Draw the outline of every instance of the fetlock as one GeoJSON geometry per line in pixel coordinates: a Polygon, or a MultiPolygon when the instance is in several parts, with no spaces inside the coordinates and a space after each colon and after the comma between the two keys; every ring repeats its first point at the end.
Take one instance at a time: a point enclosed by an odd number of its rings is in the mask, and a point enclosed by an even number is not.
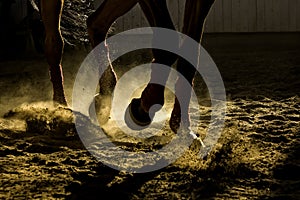
{"type": "Polygon", "coordinates": [[[171,129],[174,133],[177,133],[178,128],[179,130],[181,119],[181,110],[180,105],[177,98],[175,96],[175,101],[171,115],[169,123],[169,125],[171,129]]]}
{"type": "Polygon", "coordinates": [[[50,77],[53,87],[53,100],[55,104],[59,104],[65,106],[67,106],[67,103],[64,91],[63,80],[63,78],[61,66],[60,66],[56,68],[50,68],[50,77]]]}
{"type": "Polygon", "coordinates": [[[149,112],[149,111],[153,105],[159,105],[162,107],[164,104],[164,86],[162,86],[158,84],[149,83],[142,93],[141,98],[141,107],[145,112],[149,112]]]}
{"type": "Polygon", "coordinates": [[[188,111],[188,108],[185,109],[180,107],[180,104],[177,98],[175,96],[175,101],[171,115],[169,123],[169,125],[171,129],[174,133],[178,133],[177,132],[180,127],[184,129],[190,127],[190,119],[188,111]]]}

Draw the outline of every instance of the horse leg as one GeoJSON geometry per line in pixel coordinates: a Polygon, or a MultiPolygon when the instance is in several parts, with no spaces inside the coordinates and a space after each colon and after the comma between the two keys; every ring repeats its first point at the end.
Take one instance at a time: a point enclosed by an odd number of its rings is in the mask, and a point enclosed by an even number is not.
{"type": "Polygon", "coordinates": [[[50,69],[50,76],[53,87],[53,98],[54,102],[64,105],[67,105],[67,103],[64,92],[63,80],[63,76],[61,63],[63,51],[64,44],[60,29],[60,22],[61,16],[64,0],[41,0],[41,9],[42,19],[44,24],[46,36],[45,41],[45,55],[50,69]]]}
{"type": "MultiPolygon", "coordinates": [[[[169,73],[167,72],[162,74],[162,70],[154,64],[151,68],[151,77],[149,82],[146,87],[143,91],[139,99],[133,99],[129,106],[130,110],[130,116],[136,124],[140,125],[145,127],[151,123],[151,118],[154,113],[149,114],[150,109],[154,105],[161,105],[155,109],[157,110],[151,110],[154,112],[158,111],[158,110],[164,103],[164,86],[168,78],[169,73]]],[[[153,27],[160,27],[175,30],[175,28],[169,13],[166,2],[165,0],[140,0],[139,3],[149,23],[153,27]]],[[[169,52],[163,51],[164,50],[152,49],[153,58],[152,63],[158,63],[163,64],[167,66],[171,66],[176,60],[177,56],[169,52]]],[[[135,125],[131,126],[131,122],[127,120],[127,124],[134,129],[135,125]]]]}
{"type": "MultiPolygon", "coordinates": [[[[151,69],[151,77],[150,82],[147,86],[143,91],[141,97],[141,105],[146,112],[149,112],[149,110],[154,104],[158,104],[163,105],[164,103],[164,86],[167,80],[169,73],[162,74],[160,69],[154,65],[151,69]],[[151,82],[155,83],[159,82],[163,85],[153,84],[151,82]]],[[[167,5],[165,0],[154,0],[150,1],[140,1],[141,7],[151,27],[157,27],[166,28],[170,29],[175,30],[175,28],[168,10],[167,5]]],[[[152,49],[153,58],[152,63],[158,63],[163,64],[167,66],[171,66],[176,60],[177,56],[170,52],[165,51],[156,49],[152,49]]]]}
{"type": "MultiPolygon", "coordinates": [[[[181,124],[183,128],[187,128],[190,126],[189,111],[189,105],[191,96],[191,92],[193,85],[193,81],[196,70],[190,63],[183,59],[179,58],[177,65],[177,71],[182,75],[177,79],[175,87],[175,95],[182,97],[180,104],[176,97],[174,105],[171,115],[170,124],[171,129],[176,133],[181,124]],[[190,85],[187,88],[184,86],[187,80],[190,85]],[[179,123],[182,122],[182,124],[179,123]]],[[[182,32],[195,40],[200,43],[201,42],[205,20],[215,0],[187,0],[185,5],[184,24],[183,30],[182,32]]],[[[182,47],[183,49],[185,44],[184,43],[182,47]]]]}
{"type": "MultiPolygon", "coordinates": [[[[138,0],[105,0],[95,12],[88,17],[87,24],[89,37],[93,48],[105,40],[108,31],[114,21],[118,18],[126,13],[137,4],[138,0]]],[[[117,77],[111,65],[105,71],[100,79],[100,95],[111,95],[114,88],[116,84],[117,77]]]]}
{"type": "MultiPolygon", "coordinates": [[[[137,4],[138,0],[105,0],[94,13],[89,16],[87,22],[88,32],[90,39],[91,44],[93,48],[102,42],[105,41],[107,33],[113,22],[118,18],[126,13],[137,4]]],[[[110,62],[110,66],[104,71],[99,81],[100,88],[99,95],[95,96],[95,107],[99,122],[101,125],[106,123],[108,121],[111,108],[111,97],[112,93],[117,81],[117,77],[110,62]]]]}

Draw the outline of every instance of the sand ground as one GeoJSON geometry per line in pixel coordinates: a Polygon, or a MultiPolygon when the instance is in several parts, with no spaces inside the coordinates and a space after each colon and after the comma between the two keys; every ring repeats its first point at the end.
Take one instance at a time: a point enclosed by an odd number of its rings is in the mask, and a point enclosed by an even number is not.
{"type": "MultiPolygon", "coordinates": [[[[1,172],[0,187],[0,198],[7,199],[97,199],[101,198],[140,199],[300,199],[299,157],[300,85],[300,50],[298,41],[292,40],[298,36],[238,35],[213,35],[203,39],[203,44],[216,63],[223,78],[227,96],[227,106],[225,126],[218,143],[206,159],[199,159],[196,154],[197,148],[190,148],[177,161],[166,167],[157,171],[139,174],[127,173],[110,168],[98,161],[84,148],[75,130],[71,110],[64,108],[53,108],[51,101],[51,85],[48,75],[47,65],[42,55],[32,55],[0,62],[0,89],[1,93],[0,128],[0,168],[1,172]]],[[[163,129],[165,135],[148,140],[144,143],[125,136],[116,128],[110,127],[111,138],[121,147],[131,151],[151,151],[166,144],[171,134],[167,127],[163,129]]],[[[89,50],[81,48],[66,51],[63,62],[67,98],[71,102],[73,83],[77,70],[89,50]]],[[[195,86],[200,102],[200,110],[192,109],[192,115],[200,115],[198,131],[204,137],[210,118],[210,106],[205,99],[207,92],[197,76],[195,86]]],[[[146,52],[118,60],[114,65],[117,73],[121,75],[129,68],[152,59],[146,52]]]]}

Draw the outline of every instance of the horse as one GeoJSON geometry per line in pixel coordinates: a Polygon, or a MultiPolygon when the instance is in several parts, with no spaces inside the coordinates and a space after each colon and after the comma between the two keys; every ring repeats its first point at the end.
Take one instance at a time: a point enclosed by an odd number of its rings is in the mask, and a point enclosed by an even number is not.
{"type": "MultiPolygon", "coordinates": [[[[104,0],[102,4],[87,18],[87,29],[92,47],[95,47],[106,39],[106,36],[111,26],[117,19],[125,14],[129,11],[137,4],[139,4],[146,18],[151,26],[165,28],[175,30],[175,27],[173,23],[168,9],[166,0],[104,0]]],[[[63,54],[64,43],[60,28],[60,24],[64,0],[41,0],[40,4],[42,20],[45,28],[45,56],[49,66],[50,77],[53,87],[53,101],[59,104],[67,106],[67,103],[64,91],[62,67],[61,63],[63,54]]],[[[189,127],[190,123],[188,109],[191,96],[191,90],[181,89],[182,82],[187,80],[192,87],[196,70],[192,65],[185,60],[169,53],[153,49],[153,63],[158,63],[170,66],[177,61],[177,71],[182,74],[185,79],[179,77],[176,82],[175,87],[175,99],[169,123],[172,130],[176,132],[180,126],[189,127]],[[178,95],[183,95],[187,100],[180,104],[176,97],[178,95]]],[[[215,0],[186,0],[184,14],[184,24],[181,32],[190,37],[199,43],[201,43],[205,21],[212,6],[215,0]]],[[[164,86],[150,83],[150,81],[144,89],[140,97],[132,100],[129,106],[130,110],[130,115],[134,122],[145,127],[151,123],[151,118],[149,115],[149,111],[152,106],[157,104],[164,105],[164,86]]],[[[106,69],[99,81],[100,88],[99,92],[100,96],[111,95],[114,87],[117,81],[117,77],[112,65],[106,69]]],[[[159,74],[152,70],[151,75],[151,79],[155,79],[159,74]]]]}

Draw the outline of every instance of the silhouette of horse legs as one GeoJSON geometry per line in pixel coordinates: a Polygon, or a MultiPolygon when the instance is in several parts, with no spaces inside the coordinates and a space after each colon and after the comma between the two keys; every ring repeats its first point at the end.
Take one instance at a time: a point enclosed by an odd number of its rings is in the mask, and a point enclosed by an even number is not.
{"type": "MultiPolygon", "coordinates": [[[[88,27],[88,31],[91,41],[93,47],[104,41],[107,33],[110,27],[115,20],[129,11],[134,6],[139,3],[145,15],[151,26],[156,27],[160,27],[172,29],[175,29],[168,11],[166,1],[160,0],[145,0],[141,1],[133,0],[124,1],[120,0],[105,0],[102,4],[88,19],[87,23],[88,27]]],[[[96,99],[96,111],[101,112],[102,108],[99,107],[109,107],[111,102],[107,97],[111,95],[117,80],[117,78],[112,66],[109,66],[100,79],[100,95],[96,99]]],[[[149,97],[146,93],[153,91],[149,104],[163,104],[164,100],[164,87],[162,86],[149,84],[143,95],[143,102],[147,101],[149,97]]],[[[163,53],[159,50],[153,50],[153,62],[155,62],[170,65],[176,60],[176,56],[169,53],[163,53]]],[[[109,119],[104,116],[108,114],[97,113],[100,118],[100,123],[104,123],[109,119]]],[[[152,69],[152,77],[155,77],[156,71],[152,69]]]]}
{"type": "MultiPolygon", "coordinates": [[[[139,3],[145,15],[151,26],[167,28],[175,30],[165,0],[105,0],[100,6],[87,20],[88,30],[92,47],[94,47],[105,40],[106,35],[113,22],[119,17],[125,14],[134,6],[139,3]]],[[[53,100],[60,104],[67,105],[63,85],[63,79],[61,63],[64,43],[61,35],[60,26],[61,14],[64,0],[41,0],[41,12],[46,34],[45,45],[45,52],[48,63],[50,67],[50,75],[53,86],[53,100]]],[[[189,128],[189,117],[188,110],[195,71],[194,67],[183,59],[179,58],[177,65],[178,72],[182,74],[184,78],[180,77],[176,80],[175,95],[185,96],[184,101],[180,104],[176,98],[171,116],[170,126],[174,132],[180,127],[181,118],[184,126],[189,128]],[[182,88],[182,86],[185,78],[191,86],[190,89],[182,88]]],[[[200,43],[202,35],[203,27],[206,18],[210,9],[215,0],[187,0],[185,5],[184,24],[182,32],[200,43]]],[[[141,98],[132,100],[137,108],[132,107],[135,112],[136,116],[132,115],[137,121],[145,120],[139,117],[149,115],[149,111],[152,106],[156,104],[164,105],[164,86],[149,83],[142,93],[141,98]]],[[[111,95],[117,80],[117,77],[111,65],[104,73],[99,81],[100,85],[100,97],[106,95],[111,95]]],[[[177,60],[177,56],[170,53],[159,50],[153,50],[153,62],[163,64],[170,66],[177,60]]],[[[162,75],[153,66],[151,74],[151,80],[167,80],[167,75],[160,77],[162,75]]],[[[146,123],[152,123],[150,118],[146,123]]]]}
{"type": "MultiPolygon", "coordinates": [[[[177,79],[175,87],[175,96],[181,96],[183,101],[179,103],[178,99],[175,97],[175,101],[171,115],[170,122],[169,120],[170,128],[176,133],[181,124],[183,128],[189,128],[190,124],[189,113],[189,104],[191,96],[191,91],[196,70],[192,65],[180,57],[177,64],[177,71],[182,75],[177,79]],[[182,87],[187,80],[191,87],[182,87]]],[[[187,0],[185,5],[184,24],[182,33],[189,36],[199,43],[201,42],[204,24],[209,11],[215,0],[200,0],[196,1],[192,0],[187,0]]],[[[164,101],[163,100],[164,87],[153,84],[149,84],[143,91],[140,99],[134,99],[129,106],[130,115],[135,123],[145,127],[151,123],[151,117],[149,113],[150,108],[154,105],[157,104],[163,105],[164,101]]],[[[175,62],[177,57],[170,54],[168,55],[155,50],[153,52],[155,60],[159,63],[165,64],[169,66],[175,62]]],[[[161,75],[154,67],[152,70],[151,79],[167,79],[167,77],[157,77],[161,75]]],[[[158,21],[162,22],[158,15],[159,12],[155,12],[158,21]]],[[[166,27],[167,22],[163,22],[165,24],[160,24],[161,27],[166,27]]],[[[181,48],[185,48],[184,43],[181,48]]],[[[164,12],[168,12],[168,10],[164,10],[164,12]]]]}

